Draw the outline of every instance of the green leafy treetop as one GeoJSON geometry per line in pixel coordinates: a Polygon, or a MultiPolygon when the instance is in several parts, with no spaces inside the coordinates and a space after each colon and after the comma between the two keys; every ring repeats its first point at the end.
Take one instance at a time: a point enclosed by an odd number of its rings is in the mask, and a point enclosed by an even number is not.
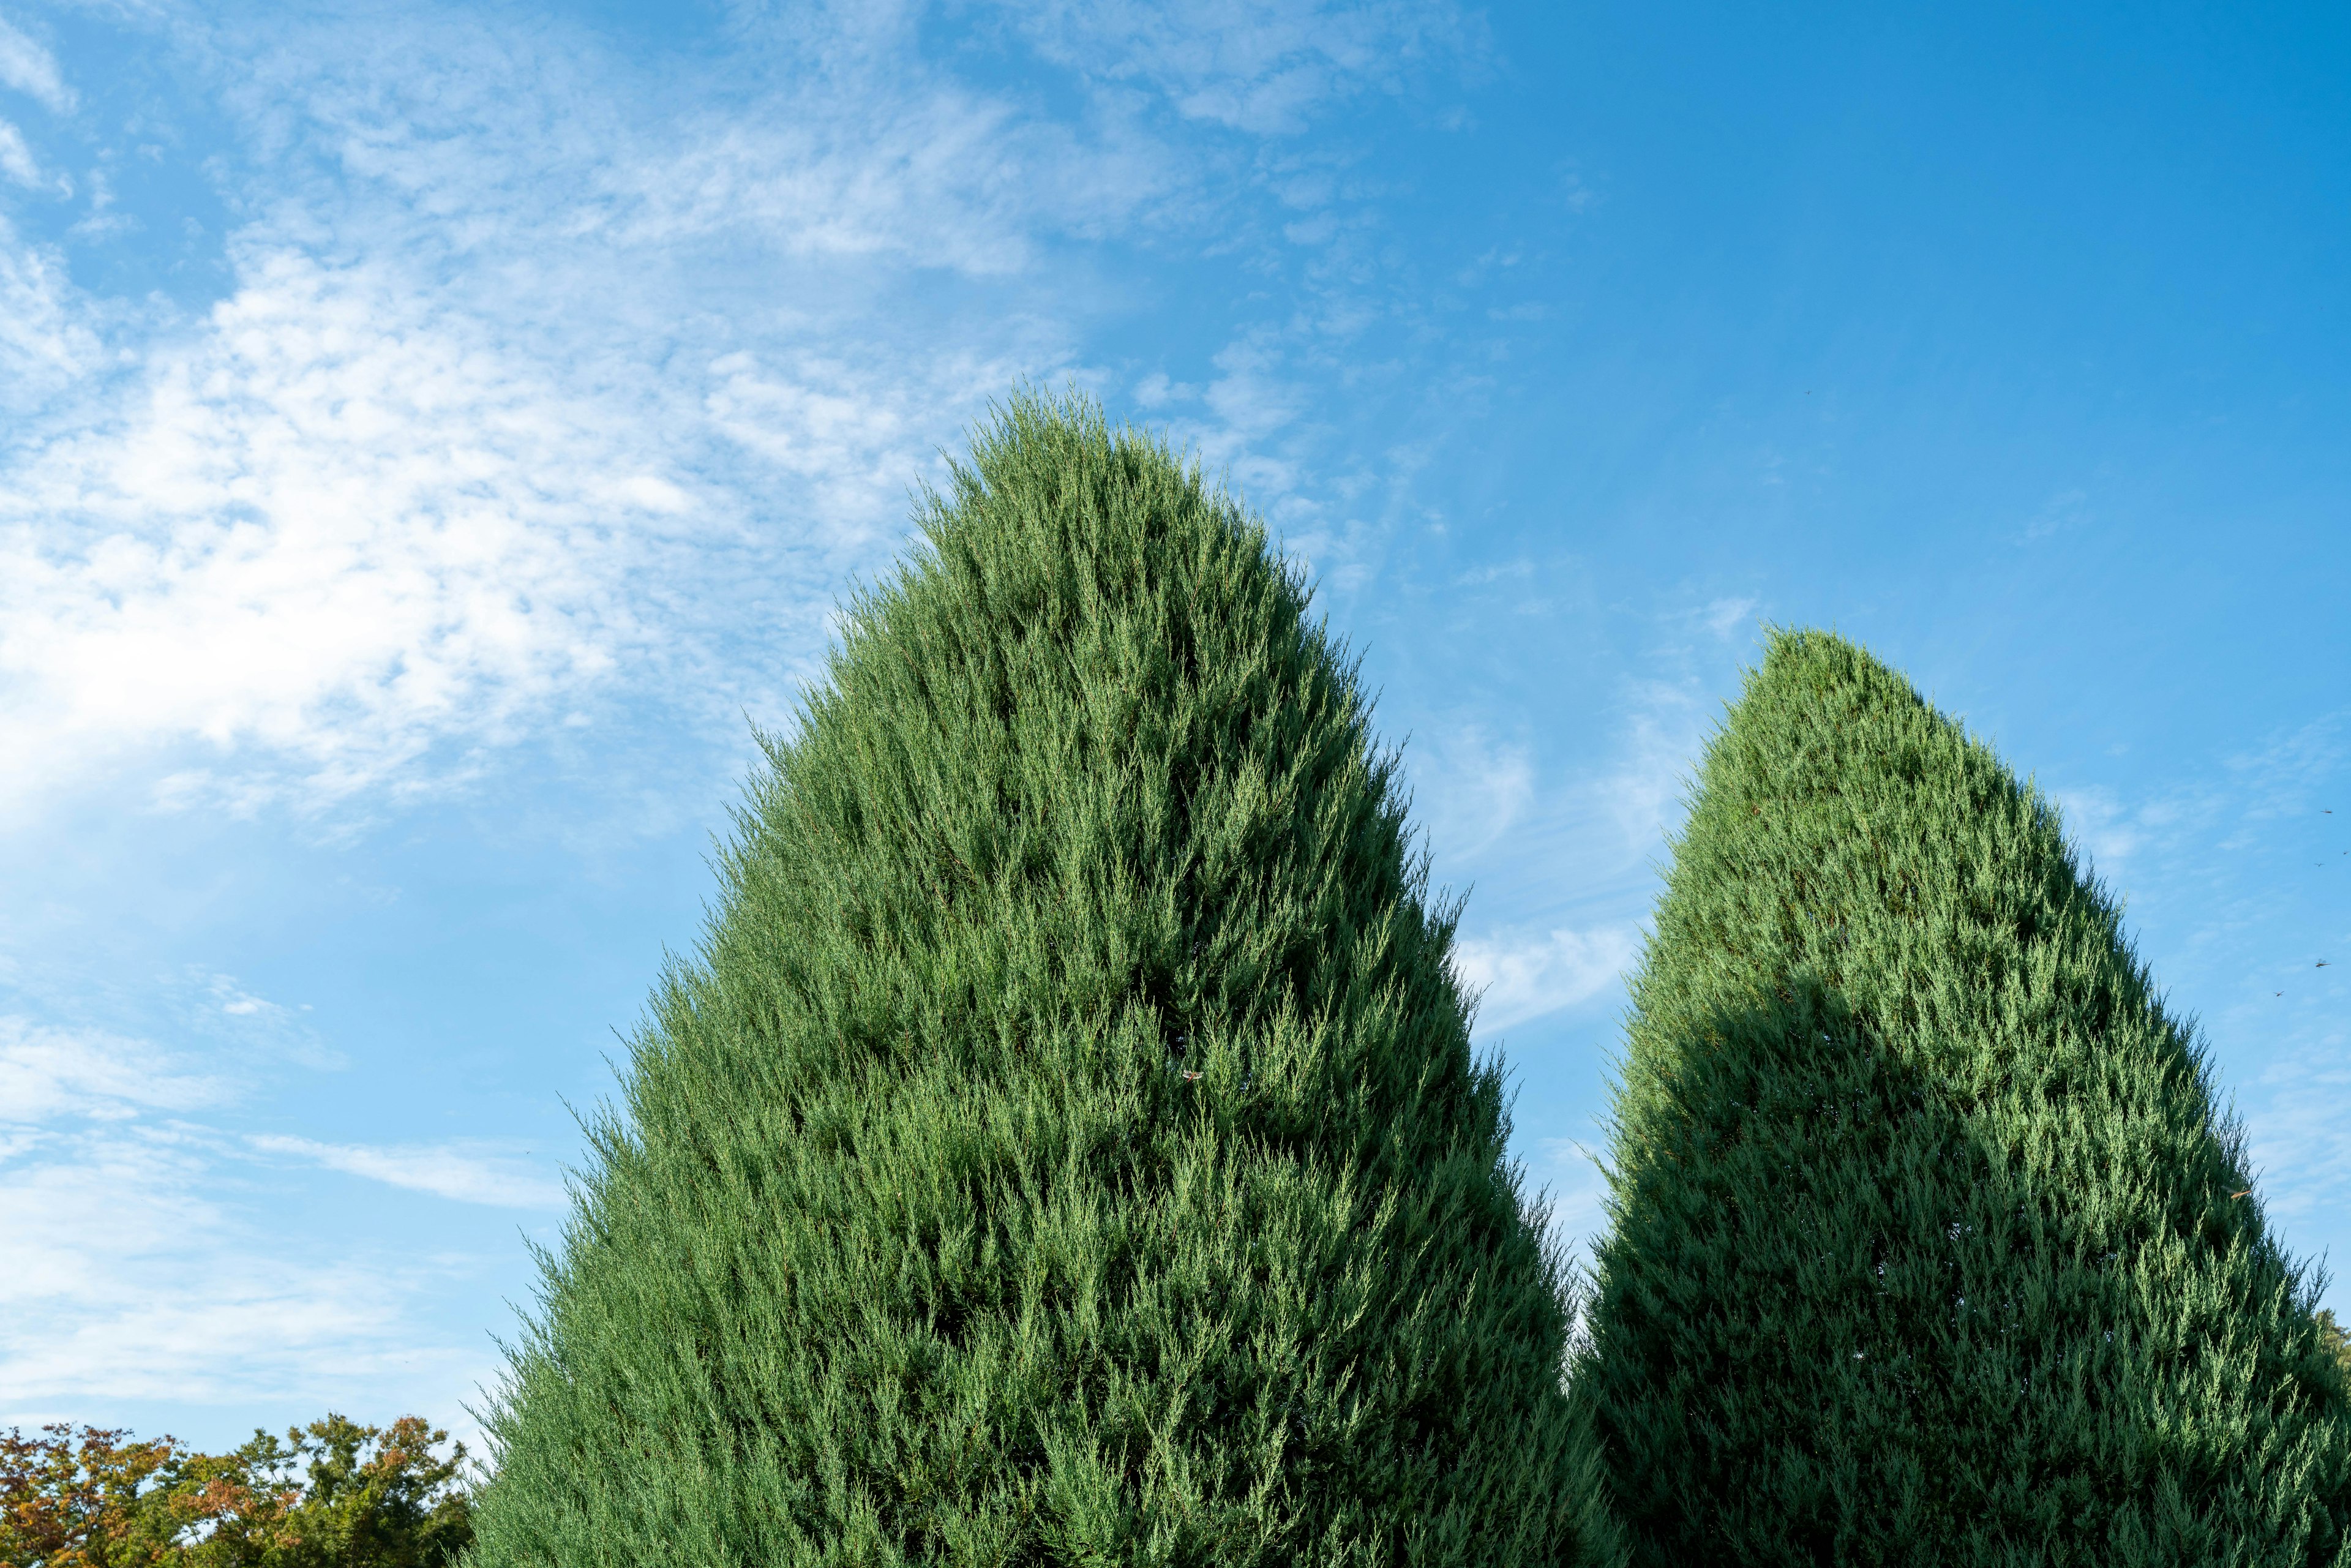
{"type": "Polygon", "coordinates": [[[2079,868],[2050,805],[1887,668],[1834,635],[1781,632],[1710,748],[1635,988],[1614,1131],[1610,1234],[1600,1248],[1574,1398],[1592,1416],[1620,1512],[1644,1563],[2307,1564],[2344,1562],[2351,1501],[2344,1376],[2313,1317],[2314,1284],[2265,1232],[2238,1128],[2220,1114],[2190,1028],[2168,1017],[2123,936],[2118,909],[2079,868]]]}
{"type": "Polygon", "coordinates": [[[379,1430],[332,1414],[303,1429],[289,1430],[284,1444],[264,1432],[226,1457],[196,1456],[181,1469],[181,1483],[210,1526],[200,1538],[183,1544],[178,1562],[193,1568],[431,1568],[455,1561],[472,1541],[464,1445],[444,1458],[433,1451],[448,1436],[412,1416],[379,1430]]]}
{"type": "Polygon", "coordinates": [[[464,1444],[444,1457],[436,1451],[449,1435],[412,1416],[377,1428],[332,1414],[278,1440],[265,1431],[234,1451],[213,1456],[188,1448],[171,1437],[132,1441],[124,1430],[52,1425],[32,1438],[15,1427],[0,1437],[0,1568],[444,1568],[471,1542],[464,1444]]]}
{"type": "Polygon", "coordinates": [[[1468,1006],[1448,963],[1454,908],[1430,902],[1391,755],[1375,747],[1353,668],[1308,613],[1308,590],[1240,507],[1148,437],[1110,428],[1091,404],[1019,396],[977,438],[907,566],[849,607],[841,648],[741,806],[706,936],[659,984],[624,1075],[625,1106],[597,1118],[576,1209],[490,1419],[501,1469],[476,1506],[477,1564],[1548,1563],[1573,1561],[1583,1486],[1563,1397],[1563,1272],[1507,1160],[1504,1085],[1469,1048],[1468,1006]]]}
{"type": "Polygon", "coordinates": [[[2321,1309],[2316,1314],[2323,1344],[2346,1369],[2346,1374],[2351,1374],[2351,1337],[2339,1324],[2331,1310],[2321,1309]]]}

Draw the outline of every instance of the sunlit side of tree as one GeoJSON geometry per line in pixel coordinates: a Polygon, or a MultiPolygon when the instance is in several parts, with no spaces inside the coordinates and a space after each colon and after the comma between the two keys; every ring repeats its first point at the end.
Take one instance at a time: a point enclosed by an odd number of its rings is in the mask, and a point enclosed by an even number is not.
{"type": "Polygon", "coordinates": [[[622,1113],[597,1124],[580,1202],[492,1425],[500,1467],[477,1515],[484,1568],[528,1564],[1551,1564],[1575,1561],[1585,1484],[1560,1387],[1566,1333],[1562,1268],[1510,1163],[1502,1078],[1471,1051],[1468,1006],[1449,962],[1455,910],[1429,895],[1392,754],[1375,741],[1353,667],[1309,612],[1307,585],[1244,509],[1154,439],[1109,427],[1092,405],[1020,397],[980,434],[905,567],[847,609],[841,647],[742,808],[705,940],[662,982],[631,1057],[622,1113]]]}

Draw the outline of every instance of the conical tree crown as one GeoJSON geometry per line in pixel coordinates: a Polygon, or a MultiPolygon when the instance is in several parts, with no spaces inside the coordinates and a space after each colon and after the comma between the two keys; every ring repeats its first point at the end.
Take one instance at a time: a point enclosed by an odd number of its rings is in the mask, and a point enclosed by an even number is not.
{"type": "Polygon", "coordinates": [[[1466,1002],[1448,963],[1453,910],[1430,902],[1391,756],[1374,746],[1364,695],[1257,522],[1152,440],[1110,429],[1091,405],[1019,398],[979,436],[909,565],[852,606],[828,677],[753,787],[721,862],[722,891],[698,956],[665,976],[632,1051],[622,1108],[598,1124],[575,1214],[491,1422],[503,1468],[478,1511],[479,1563],[1549,1563],[1571,1560],[1579,1487],[1563,1393],[1564,1280],[1506,1159],[1503,1084],[1470,1051],[1466,1002]]]}
{"type": "Polygon", "coordinates": [[[1610,1233],[1598,1249],[1588,1346],[1574,1375],[1639,1561],[1651,1563],[2307,1564],[2340,1562],[2350,1508],[2343,1385],[2313,1322],[2310,1283],[2265,1233],[2238,1130],[2216,1113],[2211,1082],[2189,1029],[2167,1015],[2123,936],[2118,911],[2074,860],[2051,806],[1893,673],[1845,641],[1813,632],[1778,634],[1710,750],[1635,988],[1614,1133],[1610,1233]]]}

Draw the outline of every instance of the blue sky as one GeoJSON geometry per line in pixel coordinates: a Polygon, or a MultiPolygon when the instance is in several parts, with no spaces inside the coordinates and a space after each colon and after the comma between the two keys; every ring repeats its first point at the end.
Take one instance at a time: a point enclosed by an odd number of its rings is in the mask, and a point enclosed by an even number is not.
{"type": "Polygon", "coordinates": [[[1593,1147],[1624,993],[1687,770],[1767,621],[1835,625],[1890,659],[2053,792],[2249,1128],[2269,1218],[2297,1252],[2351,1257],[2351,41],[2343,12],[2313,7],[1495,6],[1225,0],[1189,5],[238,6],[0,4],[0,1424],[85,1419],[219,1444],[334,1409],[377,1421],[413,1409],[460,1427],[560,1218],[560,1173],[663,956],[695,940],[711,841],[753,753],[747,722],[783,723],[847,587],[902,545],[912,489],[1016,379],[1082,385],[1224,469],[1311,568],[1406,751],[1439,880],[1470,891],[1462,960],[1519,1082],[1517,1147],[1573,1235],[1597,1217],[1593,1147]]]}

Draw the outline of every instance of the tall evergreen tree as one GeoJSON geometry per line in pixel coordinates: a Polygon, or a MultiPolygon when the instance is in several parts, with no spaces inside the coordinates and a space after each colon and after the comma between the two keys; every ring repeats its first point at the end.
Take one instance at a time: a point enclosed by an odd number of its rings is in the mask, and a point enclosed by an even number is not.
{"type": "Polygon", "coordinates": [[[1600,1248],[1573,1399],[1591,1417],[1618,1510],[1642,1563],[2313,1564],[2351,1561],[2345,1384],[2312,1316],[2314,1284],[2266,1233],[2238,1128],[2215,1110],[2213,1083],[2190,1027],[2168,1015],[2124,937],[2118,909],[2075,862],[2050,804],[1884,665],[1834,635],[1779,632],[1710,748],[1638,976],[1614,1114],[1609,1233],[1600,1248]]]}
{"type": "Polygon", "coordinates": [[[696,958],[671,966],[632,1043],[622,1106],[597,1120],[573,1217],[489,1420],[502,1466],[477,1510],[478,1564],[1548,1563],[1573,1561],[1584,1482],[1564,1396],[1564,1274],[1507,1160],[1504,1085],[1470,1051],[1468,1007],[1448,962],[1456,907],[1430,899],[1391,754],[1375,746],[1354,669],[1309,614],[1307,586],[1240,507],[1151,439],[1110,428],[1092,404],[1019,396],[977,437],[907,566],[850,606],[842,642],[790,739],[772,742],[719,862],[722,888],[696,958]]]}

